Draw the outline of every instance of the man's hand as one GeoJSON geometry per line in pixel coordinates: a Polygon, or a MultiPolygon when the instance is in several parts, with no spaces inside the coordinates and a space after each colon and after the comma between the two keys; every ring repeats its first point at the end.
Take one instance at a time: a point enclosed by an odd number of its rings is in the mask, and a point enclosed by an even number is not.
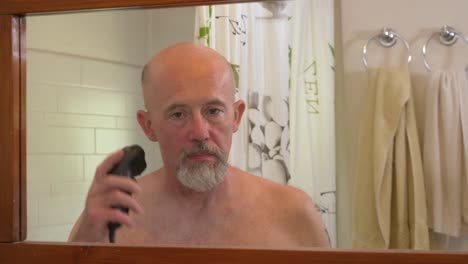
{"type": "Polygon", "coordinates": [[[134,224],[131,218],[126,214],[117,209],[112,209],[111,206],[119,205],[124,207],[128,207],[132,212],[139,213],[143,212],[141,207],[132,196],[126,193],[137,194],[141,192],[141,187],[133,180],[129,178],[108,174],[108,171],[123,158],[124,151],[120,150],[108,156],[96,169],[95,176],[88,193],[84,211],[75,225],[69,237],[69,241],[98,242],[108,242],[108,233],[107,222],[117,222],[128,227],[133,227],[134,224]]]}

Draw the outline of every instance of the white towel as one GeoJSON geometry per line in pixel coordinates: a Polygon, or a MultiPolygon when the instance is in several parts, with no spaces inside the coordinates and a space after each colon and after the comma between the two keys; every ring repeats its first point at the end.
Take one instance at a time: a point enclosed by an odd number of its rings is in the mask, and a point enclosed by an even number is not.
{"type": "Polygon", "coordinates": [[[435,232],[458,237],[468,225],[468,131],[468,90],[466,74],[464,71],[454,72],[444,72],[438,71],[432,73],[430,83],[426,92],[425,113],[425,124],[423,150],[423,160],[428,206],[428,224],[435,232]]]}

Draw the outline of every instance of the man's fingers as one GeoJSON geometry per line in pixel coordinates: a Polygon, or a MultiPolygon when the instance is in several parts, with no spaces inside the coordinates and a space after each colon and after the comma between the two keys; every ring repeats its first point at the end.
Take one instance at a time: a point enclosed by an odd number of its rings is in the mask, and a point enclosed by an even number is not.
{"type": "Polygon", "coordinates": [[[97,167],[96,172],[95,178],[99,179],[108,174],[108,173],[113,167],[116,164],[122,159],[124,155],[124,151],[121,149],[106,157],[106,159],[97,167]]]}
{"type": "Polygon", "coordinates": [[[112,175],[108,175],[104,180],[103,178],[101,183],[99,186],[99,192],[102,193],[107,192],[111,190],[117,189],[126,192],[133,194],[137,194],[141,193],[142,189],[138,184],[138,183],[133,180],[129,178],[120,176],[112,175]]]}
{"type": "Polygon", "coordinates": [[[113,209],[108,209],[110,210],[106,210],[105,215],[106,213],[106,219],[108,219],[110,223],[111,222],[116,222],[126,226],[130,228],[133,228],[134,226],[134,222],[128,215],[124,213],[119,210],[113,209]]]}
{"type": "Polygon", "coordinates": [[[129,208],[132,211],[139,214],[143,213],[143,209],[136,201],[136,200],[127,194],[119,190],[113,190],[106,195],[105,206],[109,207],[114,206],[120,206],[129,208]]]}
{"type": "MultiPolygon", "coordinates": [[[[86,217],[87,221],[88,221],[94,225],[103,225],[103,227],[109,222],[116,222],[120,223],[129,227],[133,227],[134,223],[131,217],[127,214],[115,208],[111,208],[111,205],[108,205],[96,207],[92,208],[94,209],[85,210],[86,217]]],[[[136,206],[133,202],[121,201],[112,205],[118,205],[122,206],[127,207],[134,211],[142,211],[141,207],[137,203],[136,206]]],[[[123,194],[128,197],[130,196],[123,194]]]]}

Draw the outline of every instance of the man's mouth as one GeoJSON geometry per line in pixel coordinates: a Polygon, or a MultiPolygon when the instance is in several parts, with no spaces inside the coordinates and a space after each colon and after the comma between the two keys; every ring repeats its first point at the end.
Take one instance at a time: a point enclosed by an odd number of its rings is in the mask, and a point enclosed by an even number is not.
{"type": "Polygon", "coordinates": [[[189,160],[196,161],[213,161],[217,160],[217,159],[216,155],[208,153],[193,153],[195,154],[190,154],[188,157],[189,160]]]}

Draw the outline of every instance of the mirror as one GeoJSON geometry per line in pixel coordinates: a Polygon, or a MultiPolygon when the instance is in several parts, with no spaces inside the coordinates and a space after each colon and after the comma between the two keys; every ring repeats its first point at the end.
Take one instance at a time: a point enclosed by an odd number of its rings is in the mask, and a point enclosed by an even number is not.
{"type": "MultiPolygon", "coordinates": [[[[107,11],[54,15],[31,16],[27,18],[28,72],[27,88],[28,132],[27,144],[28,206],[28,241],[66,241],[73,224],[82,210],[86,196],[95,168],[108,153],[129,144],[138,143],[144,146],[149,163],[148,172],[162,166],[158,147],[146,139],[134,118],[136,110],[142,107],[140,84],[141,68],[151,55],[170,44],[182,41],[207,41],[202,23],[195,7],[186,8],[107,11]]],[[[417,19],[406,1],[392,1],[391,7],[384,1],[348,1],[336,1],[330,12],[335,16],[324,17],[321,25],[328,31],[330,39],[335,38],[335,45],[318,44],[326,60],[337,54],[336,62],[328,65],[327,77],[336,80],[334,96],[323,86],[317,86],[317,61],[302,61],[308,70],[305,81],[308,115],[324,117],[315,119],[316,124],[324,125],[319,136],[311,134],[310,139],[318,149],[307,156],[317,178],[310,178],[304,173],[292,174],[290,170],[291,162],[307,158],[301,153],[286,153],[294,149],[288,139],[290,120],[284,118],[285,109],[291,111],[293,99],[287,93],[273,97],[268,89],[276,86],[289,87],[289,78],[254,80],[264,85],[255,92],[244,93],[240,88],[237,97],[248,98],[248,111],[254,116],[256,112],[266,113],[266,121],[249,119],[245,116],[244,130],[251,135],[244,148],[234,147],[231,153],[231,164],[278,182],[290,184],[306,191],[317,204],[334,247],[351,248],[352,189],[355,170],[359,115],[365,94],[366,76],[361,60],[361,46],[383,26],[391,26],[407,39],[415,49],[411,70],[414,81],[415,109],[417,116],[424,116],[424,88],[427,84],[427,73],[423,70],[418,49],[431,32],[448,22],[462,32],[468,32],[461,12],[467,4],[460,1],[451,1],[449,5],[438,1],[416,1],[410,5],[428,7],[417,19]],[[392,9],[387,18],[381,14],[381,5],[392,9]],[[242,161],[233,157],[247,153],[251,159],[242,161]],[[389,15],[400,13],[405,10],[401,20],[389,15]]],[[[288,62],[292,41],[275,42],[273,37],[292,38],[288,35],[274,36],[258,31],[258,43],[266,47],[249,47],[261,51],[256,59],[263,65],[259,76],[281,76],[285,72],[293,71],[288,64],[273,68],[275,56],[288,62]]],[[[294,15],[293,1],[283,3],[273,0],[263,5],[255,3],[263,12],[255,28],[265,30],[290,26],[289,17],[294,15]]],[[[231,33],[228,39],[239,45],[251,45],[244,40],[242,15],[238,20],[225,19],[222,25],[231,33]]],[[[468,237],[455,238],[436,237],[440,248],[467,250],[468,237]]],[[[247,84],[242,69],[237,68],[243,61],[231,61],[234,71],[240,75],[239,85],[247,84]]],[[[373,65],[380,65],[382,54],[377,46],[370,51],[373,65]]],[[[450,58],[468,57],[449,50],[450,58]]],[[[445,50],[436,50],[437,55],[445,50]]]]}
{"type": "MultiPolygon", "coordinates": [[[[192,7],[176,9],[110,11],[28,17],[28,111],[28,140],[29,240],[65,241],[73,224],[82,210],[88,189],[96,167],[108,153],[129,144],[138,143],[144,147],[150,165],[147,171],[152,171],[162,165],[157,146],[146,139],[135,119],[136,110],[144,108],[141,97],[140,76],[142,67],[155,52],[170,44],[182,41],[208,42],[207,27],[204,11],[192,7]],[[86,45],[79,44],[86,39],[86,45]]],[[[289,178],[288,99],[287,91],[289,78],[290,24],[292,6],[287,6],[283,3],[253,3],[247,5],[207,7],[203,9],[215,9],[217,23],[214,29],[219,31],[217,39],[211,39],[221,52],[227,56],[235,72],[238,96],[248,103],[248,112],[241,127],[249,137],[245,148],[239,147],[241,138],[235,138],[231,155],[231,164],[256,174],[284,184],[289,178]],[[257,55],[254,62],[246,62],[254,59],[231,55],[222,41],[257,55]],[[282,61],[281,68],[273,67],[279,49],[282,61]],[[252,72],[263,73],[256,76],[246,72],[245,66],[252,67],[252,72]],[[240,20],[234,20],[227,16],[237,12],[240,20]],[[257,77],[263,76],[281,76],[280,80],[257,77]],[[256,23],[246,24],[248,17],[255,17],[256,23]],[[263,49],[268,43],[277,43],[269,50],[263,49]],[[242,160],[246,150],[252,158],[242,160]],[[251,85],[257,89],[244,90],[245,85],[251,85]],[[223,40],[221,35],[223,28],[228,31],[223,40]],[[276,34],[274,29],[282,30],[281,35],[276,34]],[[273,95],[275,88],[281,92],[273,95]]],[[[317,193],[323,193],[323,201],[319,206],[328,220],[334,227],[334,180],[317,193]]],[[[336,245],[335,227],[327,229],[330,239],[336,245]]],[[[330,23],[329,37],[333,37],[333,27],[330,23]]],[[[296,185],[300,185],[301,179],[295,178],[296,185]]],[[[315,112],[320,108],[316,105],[312,105],[315,112]]],[[[310,101],[315,100],[313,93],[310,101]]]]}

